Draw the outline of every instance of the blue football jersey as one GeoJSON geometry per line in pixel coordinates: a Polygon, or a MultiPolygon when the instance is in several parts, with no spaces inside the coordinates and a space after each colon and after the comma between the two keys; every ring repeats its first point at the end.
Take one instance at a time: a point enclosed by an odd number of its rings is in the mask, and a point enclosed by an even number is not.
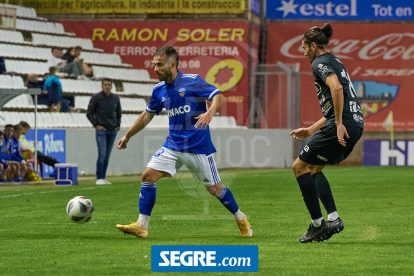
{"type": "Polygon", "coordinates": [[[159,114],[164,107],[167,111],[169,119],[169,135],[163,146],[171,150],[199,154],[204,154],[208,155],[216,151],[212,142],[208,125],[206,129],[198,129],[194,127],[197,121],[195,117],[206,112],[207,108],[206,100],[212,101],[213,97],[222,91],[209,84],[197,74],[184,74],[178,71],[178,75],[171,84],[164,82],[160,82],[154,87],[150,102],[146,109],[147,112],[159,114]]]}

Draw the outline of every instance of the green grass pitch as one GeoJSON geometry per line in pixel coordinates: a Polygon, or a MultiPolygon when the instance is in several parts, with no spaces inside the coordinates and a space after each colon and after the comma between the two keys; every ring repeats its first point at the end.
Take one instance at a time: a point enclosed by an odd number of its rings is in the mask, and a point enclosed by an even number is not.
{"type": "MultiPolygon", "coordinates": [[[[331,240],[320,243],[299,244],[298,239],[307,229],[310,219],[293,174],[290,170],[263,169],[257,170],[228,170],[220,171],[224,184],[229,184],[241,210],[247,214],[254,231],[253,238],[241,238],[234,220],[214,220],[229,213],[215,198],[201,199],[192,179],[185,175],[180,178],[180,186],[176,179],[163,179],[158,182],[157,201],[151,218],[148,239],[140,239],[120,233],[114,226],[118,223],[126,224],[137,219],[140,176],[116,177],[108,178],[115,184],[106,186],[95,186],[93,180],[82,181],[78,186],[64,187],[44,186],[0,187],[0,275],[151,275],[151,245],[259,245],[259,273],[235,273],[253,275],[414,275],[414,237],[413,212],[414,192],[413,169],[408,167],[367,168],[331,167],[325,170],[325,174],[330,181],[339,214],[345,224],[344,232],[333,236],[331,240]],[[94,215],[90,222],[80,225],[71,222],[64,211],[67,203],[72,197],[82,195],[91,199],[95,206],[94,215]],[[206,215],[211,219],[202,219],[206,215]],[[182,218],[173,216],[187,216],[182,218]]],[[[191,273],[157,273],[154,275],[191,275],[191,273]]],[[[209,273],[216,275],[232,275],[228,273],[209,273]]]]}

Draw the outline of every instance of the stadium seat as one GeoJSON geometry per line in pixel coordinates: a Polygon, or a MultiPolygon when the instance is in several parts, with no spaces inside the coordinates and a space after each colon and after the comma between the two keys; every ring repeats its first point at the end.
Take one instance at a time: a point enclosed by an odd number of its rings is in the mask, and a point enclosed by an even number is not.
{"type": "Polygon", "coordinates": [[[12,8],[16,8],[16,16],[19,17],[31,18],[35,18],[37,17],[36,12],[34,8],[29,8],[16,5],[6,4],[0,3],[0,7],[2,6],[12,8]]]}
{"type": "Polygon", "coordinates": [[[23,79],[19,76],[1,75],[0,76],[0,88],[25,88],[23,81],[23,79]]]}
{"type": "Polygon", "coordinates": [[[152,84],[143,84],[133,83],[123,82],[123,88],[124,94],[131,94],[143,96],[151,96],[152,94],[153,89],[154,85],[152,84]]]}
{"type": "Polygon", "coordinates": [[[169,117],[166,115],[161,115],[157,116],[154,116],[151,122],[147,125],[147,129],[148,128],[164,129],[169,128],[169,117]]]}
{"type": "Polygon", "coordinates": [[[0,28],[0,41],[11,42],[19,43],[23,43],[25,42],[23,36],[21,32],[6,30],[1,30],[0,28]]]}
{"type": "Polygon", "coordinates": [[[18,19],[20,18],[16,19],[16,28],[20,30],[32,31],[46,33],[54,33],[67,34],[63,32],[61,32],[61,27],[57,28],[55,24],[56,23],[50,22],[38,21],[23,19],[18,19]]]}
{"type": "Polygon", "coordinates": [[[97,66],[93,67],[95,77],[102,78],[106,77],[109,78],[117,79],[121,80],[138,81],[150,81],[149,74],[147,70],[141,69],[133,69],[113,68],[97,66]]]}
{"type": "MultiPolygon", "coordinates": [[[[101,81],[78,80],[77,80],[67,79],[61,79],[63,93],[90,93],[92,94],[97,93],[101,91],[101,81]]],[[[114,84],[112,87],[112,93],[116,93],[116,88],[114,84]]]]}
{"type": "Polygon", "coordinates": [[[137,112],[144,111],[146,108],[146,101],[143,99],[138,99],[124,98],[120,98],[121,106],[123,111],[132,111],[137,112]]]}
{"type": "Polygon", "coordinates": [[[11,60],[5,59],[5,65],[7,69],[8,72],[14,72],[22,74],[29,74],[33,73],[38,74],[43,74],[48,71],[48,67],[46,62],[29,61],[11,60]]]}
{"type": "MultiPolygon", "coordinates": [[[[81,54],[80,58],[83,58],[86,63],[96,64],[103,65],[110,65],[123,66],[122,61],[119,55],[115,54],[98,53],[88,52],[83,51],[81,54]]],[[[129,67],[132,65],[123,65],[129,67]]]]}
{"type": "Polygon", "coordinates": [[[80,46],[84,49],[90,49],[90,50],[94,49],[93,46],[92,41],[89,39],[73,37],[56,36],[44,34],[32,33],[32,39],[33,45],[38,45],[57,46],[67,48],[76,46],[80,46]]]}

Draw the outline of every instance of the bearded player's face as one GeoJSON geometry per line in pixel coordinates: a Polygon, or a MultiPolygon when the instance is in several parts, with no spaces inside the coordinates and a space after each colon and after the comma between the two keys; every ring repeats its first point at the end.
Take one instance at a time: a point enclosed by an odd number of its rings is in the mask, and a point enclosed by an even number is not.
{"type": "Polygon", "coordinates": [[[169,62],[168,61],[165,54],[164,55],[158,56],[154,56],[153,60],[154,64],[154,69],[160,81],[167,81],[172,75],[171,67],[171,63],[169,62]]]}
{"type": "Polygon", "coordinates": [[[314,43],[313,43],[310,45],[306,44],[302,39],[302,47],[304,50],[304,55],[310,60],[311,64],[316,57],[316,44],[314,43]],[[313,49],[314,47],[315,49],[313,49]]]}

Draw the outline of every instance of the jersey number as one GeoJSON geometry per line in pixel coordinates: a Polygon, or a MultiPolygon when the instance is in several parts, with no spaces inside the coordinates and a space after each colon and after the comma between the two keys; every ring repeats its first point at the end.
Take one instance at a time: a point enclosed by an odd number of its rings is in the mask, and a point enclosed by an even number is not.
{"type": "Polygon", "coordinates": [[[353,85],[351,80],[350,79],[349,75],[344,69],[341,73],[341,76],[345,78],[349,83],[349,87],[351,92],[351,96],[354,98],[356,97],[356,93],[353,85]]]}

